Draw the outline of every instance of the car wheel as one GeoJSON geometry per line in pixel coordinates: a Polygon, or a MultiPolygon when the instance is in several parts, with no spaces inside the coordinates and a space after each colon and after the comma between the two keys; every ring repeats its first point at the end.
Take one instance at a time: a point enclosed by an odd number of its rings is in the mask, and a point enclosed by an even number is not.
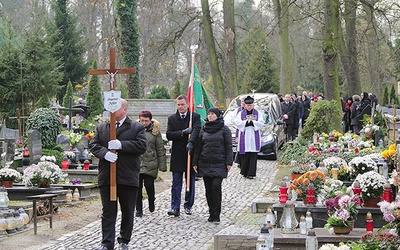
{"type": "Polygon", "coordinates": [[[275,142],[275,147],[273,155],[270,156],[270,159],[273,160],[277,160],[278,156],[278,145],[276,141],[275,142]]]}

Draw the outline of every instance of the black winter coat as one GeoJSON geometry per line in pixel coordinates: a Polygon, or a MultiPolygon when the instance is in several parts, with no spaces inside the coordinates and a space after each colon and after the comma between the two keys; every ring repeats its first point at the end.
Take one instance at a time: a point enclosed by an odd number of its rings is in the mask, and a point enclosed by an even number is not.
{"type": "MultiPolygon", "coordinates": [[[[183,130],[189,127],[190,114],[188,111],[185,120],[181,118],[178,110],[176,113],[168,117],[167,129],[166,134],[167,139],[172,141],[171,153],[170,170],[172,172],[186,172],[187,166],[187,155],[186,146],[188,142],[188,135],[182,137],[182,130],[183,130]]],[[[193,130],[190,136],[190,141],[195,145],[198,138],[199,133],[201,126],[200,119],[200,115],[196,113],[193,113],[192,120],[192,126],[193,130]]]]}
{"type": "MultiPolygon", "coordinates": [[[[117,150],[118,157],[116,164],[117,184],[139,187],[140,155],[144,153],[147,147],[146,138],[146,133],[143,125],[126,117],[124,123],[117,129],[116,134],[117,139],[121,141],[122,149],[117,150]]],[[[104,159],[104,157],[108,151],[108,143],[110,140],[110,122],[103,122],[96,127],[95,134],[89,145],[90,150],[96,157],[100,159],[98,167],[99,172],[98,177],[98,186],[110,185],[110,162],[104,159]]]]}
{"type": "Polygon", "coordinates": [[[204,127],[200,131],[199,139],[197,143],[193,161],[193,166],[198,166],[198,176],[217,177],[226,178],[228,173],[227,165],[232,165],[233,161],[232,142],[232,134],[229,128],[224,125],[224,121],[222,117],[220,117],[215,121],[206,123],[204,127]],[[211,126],[215,129],[206,129],[211,126]]]}
{"type": "Polygon", "coordinates": [[[296,109],[295,104],[291,103],[293,102],[285,103],[287,102],[282,102],[281,105],[283,115],[286,114],[288,115],[288,119],[286,120],[284,120],[286,124],[294,124],[295,122],[295,111],[296,109]]]}

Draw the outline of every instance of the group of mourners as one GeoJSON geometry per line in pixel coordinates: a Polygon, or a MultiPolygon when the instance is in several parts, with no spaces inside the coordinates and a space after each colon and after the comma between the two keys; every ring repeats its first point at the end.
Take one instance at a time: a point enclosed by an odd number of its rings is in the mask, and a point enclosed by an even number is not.
{"type": "MultiPolygon", "coordinates": [[[[283,97],[280,95],[281,106],[283,114],[283,118],[285,125],[286,140],[294,140],[298,135],[299,128],[303,128],[310,113],[310,110],[315,103],[324,99],[324,95],[322,93],[318,94],[314,94],[304,91],[301,96],[297,96],[295,93],[291,94],[287,94],[283,97]]],[[[371,111],[373,107],[376,107],[378,101],[375,94],[363,92],[361,95],[354,95],[344,100],[341,97],[343,115],[342,117],[343,131],[346,132],[351,131],[356,134],[360,134],[360,130],[362,129],[362,125],[363,115],[366,114],[371,115],[371,111]]]]}

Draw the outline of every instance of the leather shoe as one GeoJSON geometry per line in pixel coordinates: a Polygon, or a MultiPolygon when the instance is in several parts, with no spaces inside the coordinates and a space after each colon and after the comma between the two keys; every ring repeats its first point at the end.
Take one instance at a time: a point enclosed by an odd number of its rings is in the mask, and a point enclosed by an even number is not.
{"type": "Polygon", "coordinates": [[[175,215],[173,216],[178,217],[180,214],[180,212],[174,209],[172,209],[166,213],[169,215],[175,215]]]}
{"type": "Polygon", "coordinates": [[[192,215],[191,209],[190,208],[186,208],[184,209],[185,213],[185,214],[190,215],[192,215]]]}
{"type": "Polygon", "coordinates": [[[209,222],[213,222],[214,220],[214,216],[210,215],[208,219],[206,220],[209,222]]]}
{"type": "Polygon", "coordinates": [[[94,250],[108,250],[108,248],[104,246],[103,246],[99,248],[95,248],[94,250]]]}
{"type": "Polygon", "coordinates": [[[128,250],[128,245],[125,243],[120,243],[119,246],[119,250],[128,250]]]}
{"type": "Polygon", "coordinates": [[[136,212],[136,217],[142,217],[143,215],[143,213],[141,212],[136,212]]]}

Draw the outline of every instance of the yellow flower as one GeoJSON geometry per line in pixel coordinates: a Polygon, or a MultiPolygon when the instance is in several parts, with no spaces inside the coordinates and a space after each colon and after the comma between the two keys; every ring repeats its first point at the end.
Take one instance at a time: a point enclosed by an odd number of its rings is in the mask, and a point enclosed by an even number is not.
{"type": "Polygon", "coordinates": [[[356,139],[354,138],[359,138],[359,135],[355,134],[351,137],[353,138],[356,139]]]}
{"type": "Polygon", "coordinates": [[[396,150],[396,144],[392,144],[389,146],[389,150],[396,150]]]}

